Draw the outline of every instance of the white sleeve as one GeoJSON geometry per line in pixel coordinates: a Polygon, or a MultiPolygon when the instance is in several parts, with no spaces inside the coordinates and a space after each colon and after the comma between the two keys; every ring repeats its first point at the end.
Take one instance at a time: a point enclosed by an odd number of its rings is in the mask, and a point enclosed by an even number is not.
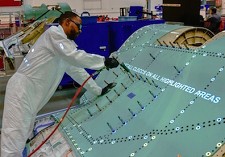
{"type": "MultiPolygon", "coordinates": [[[[75,66],[71,66],[67,68],[66,73],[70,76],[78,83],[81,85],[90,75],[87,73],[85,69],[76,67],[75,66]]],[[[102,88],[98,86],[96,82],[95,82],[91,77],[85,85],[84,88],[92,93],[96,95],[100,95],[102,91],[102,88]]]]}
{"type": "Polygon", "coordinates": [[[82,50],[78,50],[76,47],[74,42],[68,39],[64,36],[66,34],[64,34],[56,29],[52,29],[46,34],[48,39],[49,45],[48,47],[50,51],[51,51],[56,55],[57,55],[63,59],[71,65],[78,67],[85,68],[93,69],[95,70],[99,70],[104,67],[105,67],[104,62],[105,58],[102,56],[94,54],[89,54],[82,50]]]}

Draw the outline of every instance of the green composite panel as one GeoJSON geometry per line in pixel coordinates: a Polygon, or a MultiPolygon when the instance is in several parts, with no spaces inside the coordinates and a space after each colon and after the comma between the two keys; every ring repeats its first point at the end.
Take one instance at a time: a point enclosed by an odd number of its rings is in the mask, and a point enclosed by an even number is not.
{"type": "MultiPolygon", "coordinates": [[[[123,62],[130,70],[132,74],[128,74],[120,67],[108,70],[104,70],[97,76],[96,81],[101,87],[106,86],[106,82],[115,82],[116,86],[111,91],[105,95],[100,97],[96,97],[90,93],[86,92],[81,99],[81,103],[75,108],[70,110],[60,129],[65,136],[74,151],[82,157],[129,157],[133,156],[142,157],[175,157],[180,154],[184,157],[199,157],[206,156],[210,153],[213,154],[217,149],[217,143],[224,144],[225,138],[225,92],[224,83],[225,79],[224,68],[225,62],[224,57],[225,47],[224,49],[225,37],[215,40],[196,49],[175,48],[168,46],[161,46],[157,44],[156,40],[168,33],[177,29],[186,27],[180,26],[162,24],[164,25],[156,25],[146,26],[138,30],[132,34],[116,53],[119,60],[123,62]]],[[[56,119],[60,119],[63,114],[61,112],[53,115],[56,119]]]]}
{"type": "Polygon", "coordinates": [[[24,14],[24,20],[36,20],[37,18],[42,19],[44,19],[52,17],[58,17],[60,16],[62,12],[68,11],[72,11],[71,10],[70,6],[66,3],[57,3],[49,6],[44,4],[40,5],[42,6],[37,7],[33,7],[30,5],[23,5],[22,7],[24,14]],[[57,4],[59,9],[55,9],[56,5],[57,6],[57,4]]]}

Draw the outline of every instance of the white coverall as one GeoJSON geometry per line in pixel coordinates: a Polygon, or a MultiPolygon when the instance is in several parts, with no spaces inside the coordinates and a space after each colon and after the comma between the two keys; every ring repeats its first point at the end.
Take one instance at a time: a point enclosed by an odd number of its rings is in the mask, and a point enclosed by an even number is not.
{"type": "MultiPolygon", "coordinates": [[[[105,67],[104,62],[104,57],[97,55],[89,54],[82,50],[78,50],[74,41],[68,39],[61,26],[53,26],[44,32],[26,56],[16,73],[12,76],[8,82],[5,96],[1,138],[1,157],[20,157],[25,146],[26,141],[31,135],[36,115],[41,108],[47,103],[54,93],[58,86],[65,72],[80,84],[90,75],[82,68],[86,68],[98,70],[105,67]]],[[[97,95],[101,95],[102,88],[100,87],[91,79],[85,86],[86,89],[97,95]]]]}

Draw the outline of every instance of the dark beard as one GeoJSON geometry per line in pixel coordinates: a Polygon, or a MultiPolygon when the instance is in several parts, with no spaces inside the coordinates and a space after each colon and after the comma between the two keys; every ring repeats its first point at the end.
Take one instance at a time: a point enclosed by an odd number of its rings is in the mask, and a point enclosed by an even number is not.
{"type": "Polygon", "coordinates": [[[77,32],[73,29],[71,30],[69,35],[67,35],[68,39],[73,40],[75,40],[78,35],[78,33],[75,33],[77,32]]]}

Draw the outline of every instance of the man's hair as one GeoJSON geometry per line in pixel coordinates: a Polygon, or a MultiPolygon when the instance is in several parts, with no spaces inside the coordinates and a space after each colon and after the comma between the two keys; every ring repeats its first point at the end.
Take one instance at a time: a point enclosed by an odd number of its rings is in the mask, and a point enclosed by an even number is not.
{"type": "Polygon", "coordinates": [[[65,13],[61,14],[58,20],[59,24],[61,25],[65,19],[66,20],[68,17],[70,19],[76,17],[81,17],[75,13],[70,11],[66,11],[65,13]]]}
{"type": "Polygon", "coordinates": [[[210,8],[213,14],[215,14],[217,11],[216,7],[211,7],[213,8],[210,8]]]}

